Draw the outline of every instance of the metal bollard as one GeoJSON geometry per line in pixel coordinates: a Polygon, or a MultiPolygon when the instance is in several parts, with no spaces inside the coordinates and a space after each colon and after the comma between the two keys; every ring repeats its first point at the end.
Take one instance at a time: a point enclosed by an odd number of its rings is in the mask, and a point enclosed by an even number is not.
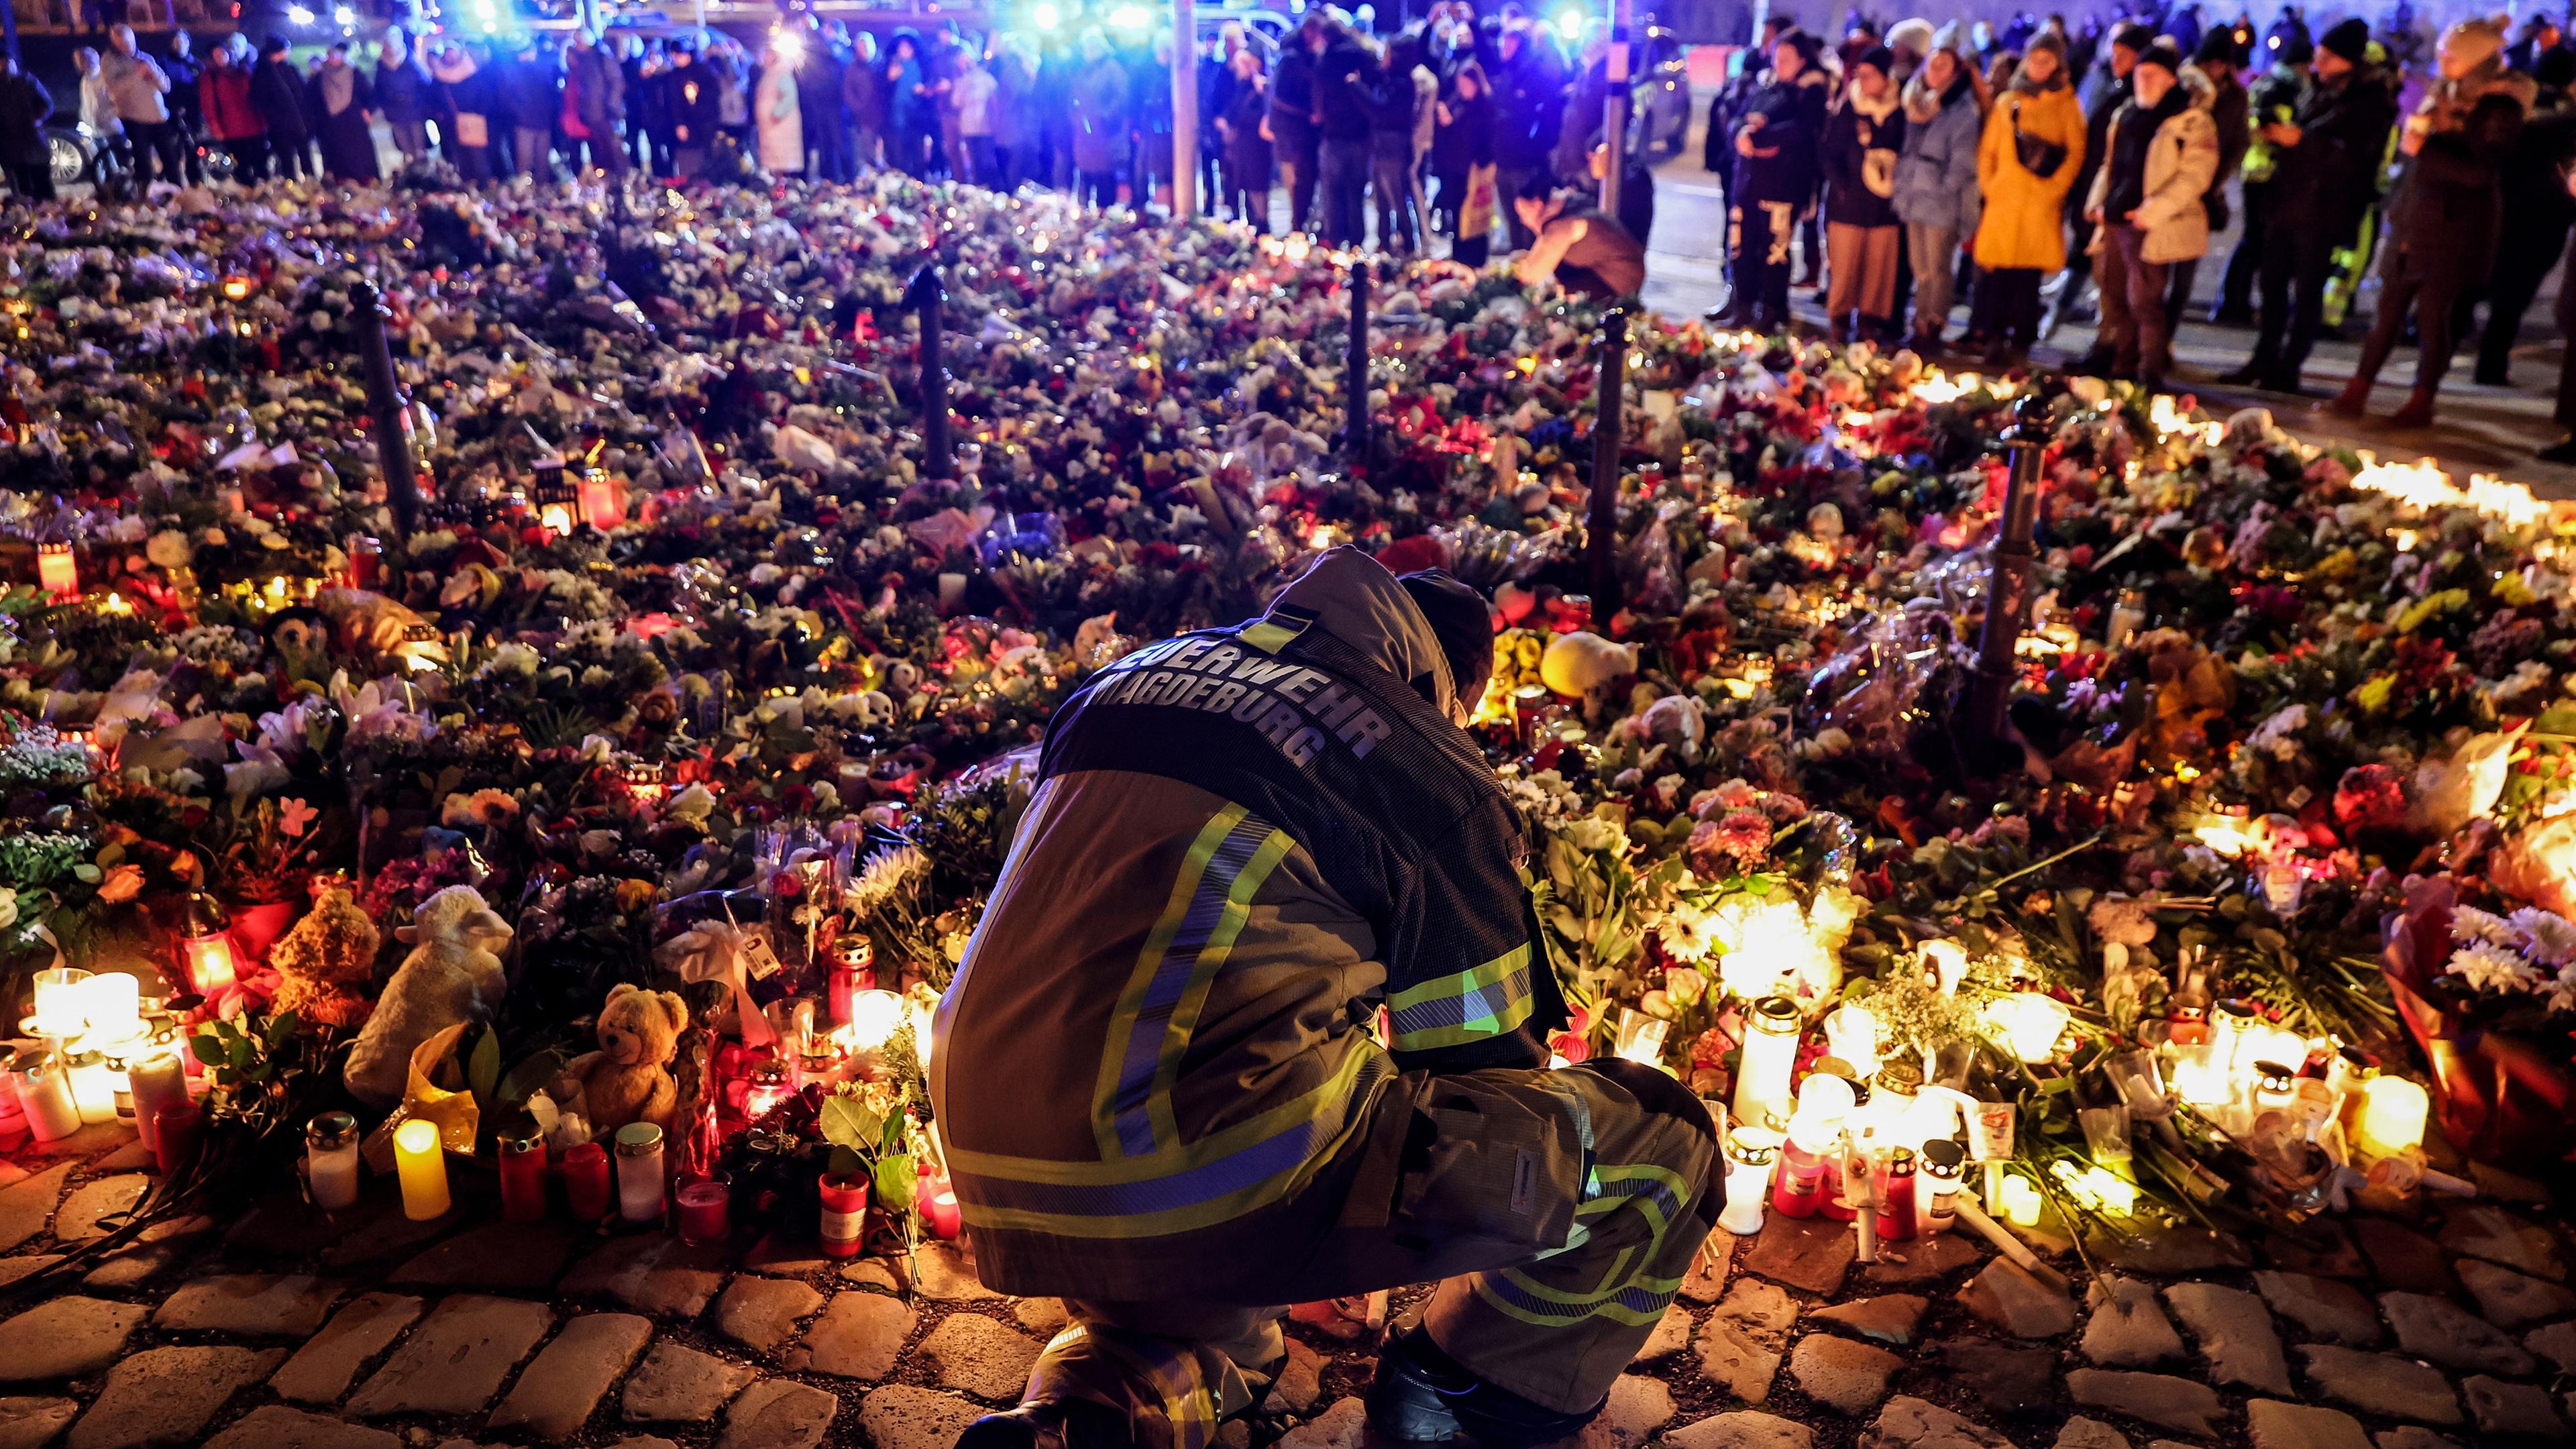
{"type": "Polygon", "coordinates": [[[1602,315],[1597,358],[1596,412],[1591,486],[1586,518],[1586,558],[1595,620],[1604,628],[1622,606],[1621,589],[1616,567],[1617,513],[1621,479],[1620,456],[1623,443],[1625,366],[1630,319],[1624,307],[1615,306],[1602,315]]]}
{"type": "Polygon", "coordinates": [[[1348,286],[1351,298],[1350,328],[1346,354],[1346,422],[1343,439],[1345,456],[1355,470],[1365,466],[1371,442],[1371,423],[1368,400],[1369,314],[1372,267],[1365,258],[1355,257],[1350,264],[1348,286]]]}
{"type": "Polygon", "coordinates": [[[410,420],[395,376],[385,324],[389,316],[374,285],[362,281],[351,288],[351,320],[364,373],[369,412],[380,468],[386,480],[387,498],[399,538],[407,542],[417,527],[421,507],[420,476],[422,466],[413,446],[410,420]]]}
{"type": "Polygon", "coordinates": [[[947,381],[942,352],[944,287],[936,264],[926,264],[910,280],[902,302],[917,312],[919,320],[919,389],[921,397],[924,477],[945,479],[954,477],[950,434],[947,381]]]}
{"type": "Polygon", "coordinates": [[[1988,746],[2001,741],[2016,672],[2016,644],[2027,627],[2036,557],[2034,537],[2042,452],[2048,435],[2045,404],[2035,395],[2025,395],[2016,405],[2016,423],[2004,436],[2011,454],[2004,507],[1993,552],[1986,611],[1980,633],[1979,654],[1971,679],[1967,716],[1970,735],[1988,746]]]}

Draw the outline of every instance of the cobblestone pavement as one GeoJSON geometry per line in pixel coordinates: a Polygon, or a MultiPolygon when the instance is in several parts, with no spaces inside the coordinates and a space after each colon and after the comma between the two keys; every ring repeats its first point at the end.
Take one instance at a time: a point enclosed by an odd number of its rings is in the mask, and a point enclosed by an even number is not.
{"type": "MultiPolygon", "coordinates": [[[[456,1212],[428,1224],[406,1221],[382,1179],[355,1210],[327,1219],[286,1194],[212,1210],[156,1231],[43,1300],[0,1299],[0,1449],[204,1444],[216,1449],[461,1449],[474,1445],[940,1449],[983,1407],[1010,1403],[1062,1306],[989,1294],[953,1248],[839,1264],[768,1240],[693,1249],[664,1234],[496,1222],[490,1184],[459,1168],[456,1212]]],[[[2026,1235],[2058,1271],[2029,1274],[1964,1232],[1890,1247],[1881,1263],[1861,1265],[1844,1224],[1775,1218],[1753,1239],[1718,1234],[1582,1449],[2173,1449],[2214,1443],[2266,1449],[2436,1449],[2569,1443],[2576,1412],[2576,1245],[2538,1184],[2481,1170],[2479,1200],[2410,1205],[2244,1236],[2183,1227],[2078,1253],[2048,1222],[2026,1235]]],[[[0,1161],[0,1282],[14,1281],[109,1228],[149,1181],[130,1133],[110,1126],[0,1161]]],[[[1287,1361],[1258,1416],[1225,1432],[1230,1446],[1359,1449],[1372,1332],[1329,1311],[1300,1310],[1287,1361]]]]}

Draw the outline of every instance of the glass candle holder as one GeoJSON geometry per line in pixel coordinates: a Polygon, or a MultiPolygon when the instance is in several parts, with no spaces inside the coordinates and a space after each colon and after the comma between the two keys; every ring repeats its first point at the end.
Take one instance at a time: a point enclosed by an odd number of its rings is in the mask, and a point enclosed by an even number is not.
{"type": "Polygon", "coordinates": [[[666,1188],[663,1133],[659,1125],[639,1121],[618,1129],[615,1141],[617,1188],[620,1217],[628,1223],[658,1223],[664,1211],[666,1188]]]}
{"type": "Polygon", "coordinates": [[[104,1125],[116,1120],[114,1085],[103,1053],[93,1050],[83,1050],[70,1056],[70,1076],[72,1092],[83,1125],[104,1125]]]}
{"type": "Polygon", "coordinates": [[[1764,1206],[1780,1144],[1780,1135],[1767,1129],[1740,1127],[1726,1135],[1725,1204],[1717,1224],[1739,1238],[1760,1232],[1764,1206]]]}
{"type": "Polygon", "coordinates": [[[306,1177],[314,1206],[327,1211],[341,1211],[355,1204],[359,1191],[359,1125],[351,1113],[336,1111],[315,1116],[307,1126],[306,1177]]]}
{"type": "Polygon", "coordinates": [[[32,982],[33,1019],[32,1028],[37,1034],[49,1037],[78,1036],[86,1027],[86,1001],[85,984],[92,976],[88,971],[71,967],[52,967],[35,973],[32,982]]]}
{"type": "Polygon", "coordinates": [[[675,1213],[680,1238],[690,1246],[703,1246],[723,1241],[729,1234],[730,1183],[722,1176],[692,1179],[679,1186],[674,1195],[675,1213]]]}
{"type": "Polygon", "coordinates": [[[865,1174],[827,1174],[820,1175],[818,1184],[821,1206],[819,1225],[821,1247],[825,1256],[835,1258],[856,1257],[863,1242],[869,1183],[865,1174]]]}
{"type": "Polygon", "coordinates": [[[442,1217],[451,1207],[443,1148],[436,1123],[417,1118],[401,1123],[392,1134],[405,1216],[416,1222],[442,1217]]]}
{"type": "Polygon", "coordinates": [[[607,1215],[615,1205],[611,1163],[606,1148],[596,1141],[569,1148],[563,1155],[561,1170],[568,1214],[577,1221],[596,1222],[607,1215]]]}
{"type": "Polygon", "coordinates": [[[496,1146],[504,1220],[530,1223],[546,1216],[548,1155],[544,1138],[534,1132],[501,1137],[496,1146]]]}
{"type": "Polygon", "coordinates": [[[69,1066],[61,1054],[47,1049],[21,1054],[17,1063],[18,1093],[30,1133],[37,1142],[56,1141],[77,1131],[83,1123],[71,1085],[69,1066]]]}
{"type": "Polygon", "coordinates": [[[1759,1000],[1750,1013],[1732,1105],[1733,1115],[1738,1121],[1763,1122],[1775,1117],[1787,1117],[1792,1109],[1791,1082],[1802,1018],[1793,999],[1776,995],[1759,1000]]]}

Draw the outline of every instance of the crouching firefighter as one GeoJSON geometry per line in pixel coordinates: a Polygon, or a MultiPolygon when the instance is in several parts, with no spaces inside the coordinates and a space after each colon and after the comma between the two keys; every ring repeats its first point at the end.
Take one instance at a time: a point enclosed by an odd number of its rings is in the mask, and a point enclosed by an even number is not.
{"type": "Polygon", "coordinates": [[[1545,1035],[1565,1018],[1523,886],[1524,830],[1461,722],[1487,682],[1493,638],[1483,597],[1442,572],[1397,576],[1347,547],[1324,554],[1258,620],[1152,644],[1099,674],[1060,709],[1047,730],[1035,792],[981,925],[938,1013],[931,1091],[982,1281],[1003,1293],[1062,1297],[1072,1319],[1035,1364],[1021,1406],[968,1427],[960,1449],[1203,1449],[1223,1420],[1252,1406],[1245,1375],[1277,1369],[1284,1305],[1436,1280],[1422,1324],[1387,1343],[1367,1405],[1374,1425],[1399,1440],[1527,1449],[1589,1423],[1668,1305],[1722,1207],[1711,1118],[1685,1089],[1652,1068],[1613,1059],[1549,1071],[1545,1035]],[[1371,1035],[1383,1005],[1391,1041],[1371,1035]]]}

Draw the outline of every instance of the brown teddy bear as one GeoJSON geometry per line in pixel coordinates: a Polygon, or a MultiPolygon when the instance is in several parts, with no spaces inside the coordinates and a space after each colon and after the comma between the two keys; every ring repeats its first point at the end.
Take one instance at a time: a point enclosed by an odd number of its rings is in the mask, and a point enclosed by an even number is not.
{"type": "Polygon", "coordinates": [[[358,989],[370,978],[381,937],[372,919],[356,906],[347,887],[335,885],[318,890],[314,907],[271,946],[268,961],[282,979],[272,1005],[278,1011],[294,1010],[306,1025],[346,1029],[366,1021],[373,1005],[358,989]]]}
{"type": "Polygon", "coordinates": [[[598,1017],[596,1033],[602,1049],[572,1060],[547,1092],[564,1110],[580,1114],[588,1123],[595,1139],[606,1139],[627,1124],[646,1120],[670,1132],[679,1094],[669,1067],[689,1018],[685,1003],[677,993],[647,991],[623,982],[611,989],[598,1017]]]}

